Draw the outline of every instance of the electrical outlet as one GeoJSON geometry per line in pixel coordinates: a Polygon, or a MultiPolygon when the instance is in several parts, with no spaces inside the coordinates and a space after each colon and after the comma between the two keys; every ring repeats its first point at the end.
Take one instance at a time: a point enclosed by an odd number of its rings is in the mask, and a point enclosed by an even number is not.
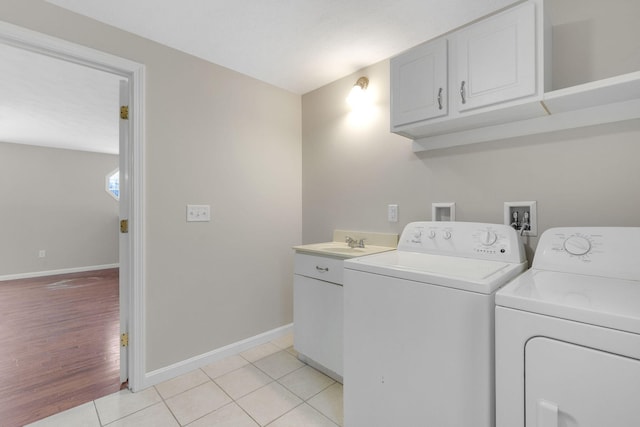
{"type": "Polygon", "coordinates": [[[205,222],[210,221],[210,205],[187,205],[186,213],[186,222],[205,222]]]}
{"type": "Polygon", "coordinates": [[[46,256],[46,250],[39,250],[38,254],[38,258],[45,258],[46,256]]]}
{"type": "Polygon", "coordinates": [[[396,204],[391,204],[389,205],[388,206],[388,221],[391,222],[398,222],[398,205],[396,204]]]}
{"type": "Polygon", "coordinates": [[[527,201],[523,202],[504,202],[504,224],[508,225],[518,231],[520,235],[533,236],[537,236],[537,216],[536,201],[527,201]]]}

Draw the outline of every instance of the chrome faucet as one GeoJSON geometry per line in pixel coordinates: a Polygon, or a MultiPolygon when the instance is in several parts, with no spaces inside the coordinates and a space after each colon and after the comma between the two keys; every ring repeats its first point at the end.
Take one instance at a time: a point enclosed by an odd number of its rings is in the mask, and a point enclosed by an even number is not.
{"type": "Polygon", "coordinates": [[[345,241],[351,249],[352,248],[363,248],[365,247],[364,242],[364,238],[359,240],[359,241],[350,237],[351,236],[346,236],[345,241]]]}

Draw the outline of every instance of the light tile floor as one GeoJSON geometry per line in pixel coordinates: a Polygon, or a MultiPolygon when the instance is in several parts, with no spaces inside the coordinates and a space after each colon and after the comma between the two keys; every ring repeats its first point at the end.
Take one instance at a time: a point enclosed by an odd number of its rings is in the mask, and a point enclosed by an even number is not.
{"type": "Polygon", "coordinates": [[[259,426],[280,427],[334,427],[343,425],[343,406],[342,385],[298,360],[292,346],[293,340],[291,334],[227,358],[137,393],[124,390],[71,409],[29,425],[29,427],[134,427],[174,427],[178,426],[201,427],[255,427],[259,426]]]}

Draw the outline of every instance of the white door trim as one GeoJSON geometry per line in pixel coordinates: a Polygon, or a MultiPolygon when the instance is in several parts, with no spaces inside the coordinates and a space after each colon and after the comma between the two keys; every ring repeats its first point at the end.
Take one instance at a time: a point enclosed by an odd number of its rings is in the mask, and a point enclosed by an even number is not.
{"type": "Polygon", "coordinates": [[[131,192],[130,197],[130,214],[129,301],[129,350],[128,354],[129,388],[136,392],[145,387],[145,367],[144,286],[143,252],[144,248],[144,227],[143,223],[144,213],[143,197],[144,157],[144,132],[145,66],[141,64],[84,46],[66,41],[4,22],[0,21],[0,43],[35,52],[121,76],[129,80],[131,90],[129,111],[131,128],[129,174],[131,192]]]}
{"type": "MultiPolygon", "coordinates": [[[[119,116],[119,155],[118,159],[119,169],[119,197],[118,216],[120,221],[128,221],[131,215],[130,208],[130,198],[131,194],[129,173],[131,169],[129,165],[130,153],[131,127],[128,115],[122,118],[122,106],[128,108],[130,104],[130,85],[128,79],[120,79],[119,84],[119,105],[121,110],[119,116]]],[[[131,241],[129,231],[123,232],[119,229],[118,233],[119,261],[119,316],[120,320],[119,324],[121,336],[129,333],[129,319],[130,261],[131,241]]],[[[128,363],[129,346],[120,346],[120,383],[127,381],[129,376],[128,363]]]]}

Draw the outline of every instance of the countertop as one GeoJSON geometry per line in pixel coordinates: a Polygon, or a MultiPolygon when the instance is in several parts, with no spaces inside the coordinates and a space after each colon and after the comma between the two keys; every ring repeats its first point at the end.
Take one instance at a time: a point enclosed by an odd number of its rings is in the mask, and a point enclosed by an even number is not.
{"type": "Polygon", "coordinates": [[[331,242],[319,243],[295,246],[293,247],[297,252],[328,256],[346,259],[356,257],[368,255],[395,250],[395,247],[367,245],[363,248],[350,248],[345,242],[331,242]]]}

